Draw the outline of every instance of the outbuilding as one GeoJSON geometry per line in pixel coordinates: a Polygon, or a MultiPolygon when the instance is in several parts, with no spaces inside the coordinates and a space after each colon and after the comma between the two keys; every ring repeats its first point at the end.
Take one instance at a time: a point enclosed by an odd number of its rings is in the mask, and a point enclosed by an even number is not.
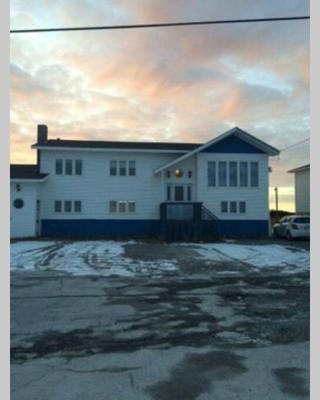
{"type": "Polygon", "coordinates": [[[310,163],[290,170],[288,172],[294,174],[295,188],[295,212],[298,214],[310,214],[310,163]]]}

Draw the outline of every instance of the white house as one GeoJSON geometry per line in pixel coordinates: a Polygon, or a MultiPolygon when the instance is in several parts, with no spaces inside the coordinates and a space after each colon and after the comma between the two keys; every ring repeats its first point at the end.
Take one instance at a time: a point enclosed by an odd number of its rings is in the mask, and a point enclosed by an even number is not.
{"type": "Polygon", "coordinates": [[[294,174],[295,188],[295,209],[296,213],[303,214],[310,214],[310,164],[309,164],[287,171],[294,174]]]}
{"type": "Polygon", "coordinates": [[[269,185],[268,158],[279,154],[278,150],[236,127],[204,144],[192,143],[128,142],[48,139],[47,125],[39,125],[37,143],[31,146],[37,153],[37,165],[13,165],[11,169],[11,237],[23,237],[36,235],[62,237],[159,237],[169,230],[198,232],[200,238],[207,236],[259,237],[268,235],[269,219],[268,190],[269,185]]]}

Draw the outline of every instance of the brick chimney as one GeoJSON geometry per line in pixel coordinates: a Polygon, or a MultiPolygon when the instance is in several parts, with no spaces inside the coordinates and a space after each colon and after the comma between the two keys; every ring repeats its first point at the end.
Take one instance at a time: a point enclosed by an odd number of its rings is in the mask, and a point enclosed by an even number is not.
{"type": "Polygon", "coordinates": [[[38,144],[42,144],[46,143],[46,142],[48,138],[48,127],[45,125],[38,125],[37,128],[37,142],[38,144]]]}

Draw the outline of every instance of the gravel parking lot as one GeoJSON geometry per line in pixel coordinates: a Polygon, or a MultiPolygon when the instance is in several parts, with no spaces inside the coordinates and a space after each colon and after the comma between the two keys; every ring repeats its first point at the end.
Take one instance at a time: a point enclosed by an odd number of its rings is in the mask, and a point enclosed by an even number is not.
{"type": "Polygon", "coordinates": [[[309,397],[309,251],[307,242],[268,241],[264,242],[229,242],[210,244],[171,244],[132,242],[82,241],[77,242],[55,241],[14,242],[11,247],[11,400],[128,399],[175,400],[238,399],[242,400],[301,399],[309,397]]]}

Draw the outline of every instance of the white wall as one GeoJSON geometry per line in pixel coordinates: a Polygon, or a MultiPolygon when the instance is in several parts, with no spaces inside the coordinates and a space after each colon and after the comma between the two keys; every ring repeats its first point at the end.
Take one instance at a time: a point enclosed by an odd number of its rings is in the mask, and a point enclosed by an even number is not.
{"type": "Polygon", "coordinates": [[[41,150],[41,172],[50,174],[49,179],[42,184],[41,197],[41,219],[155,219],[159,219],[159,204],[165,200],[165,190],[161,174],[154,176],[153,171],[157,168],[178,157],[180,154],[173,154],[130,152],[120,152],[71,151],[41,150]],[[82,175],[61,176],[55,174],[55,158],[68,159],[79,159],[83,160],[82,175]],[[109,164],[109,160],[136,160],[136,176],[109,176],[109,164]],[[54,200],[82,200],[82,213],[54,213],[54,200]],[[136,201],[136,213],[109,213],[109,200],[131,200],[136,201]]]}
{"type": "Polygon", "coordinates": [[[36,204],[38,189],[38,183],[27,183],[22,181],[17,183],[10,183],[10,237],[15,238],[32,237],[36,236],[36,204]],[[22,208],[18,209],[13,206],[14,199],[23,199],[24,205],[22,208]],[[17,191],[17,184],[21,185],[20,186],[20,191],[17,191]]]}
{"type": "MultiPolygon", "coordinates": [[[[197,175],[198,201],[203,201],[205,206],[219,218],[224,219],[269,220],[268,189],[269,182],[268,171],[268,156],[264,154],[233,154],[211,153],[198,153],[197,158],[197,175]],[[259,162],[259,187],[220,187],[218,186],[214,187],[208,186],[207,173],[207,161],[249,161],[247,162],[255,161],[259,162]],[[246,213],[242,214],[238,213],[221,213],[221,201],[246,201],[246,213]]],[[[238,185],[239,183],[239,167],[238,169],[238,185]]]]}
{"type": "Polygon", "coordinates": [[[295,203],[296,213],[310,213],[310,170],[306,170],[299,172],[295,173],[295,203]]]}

